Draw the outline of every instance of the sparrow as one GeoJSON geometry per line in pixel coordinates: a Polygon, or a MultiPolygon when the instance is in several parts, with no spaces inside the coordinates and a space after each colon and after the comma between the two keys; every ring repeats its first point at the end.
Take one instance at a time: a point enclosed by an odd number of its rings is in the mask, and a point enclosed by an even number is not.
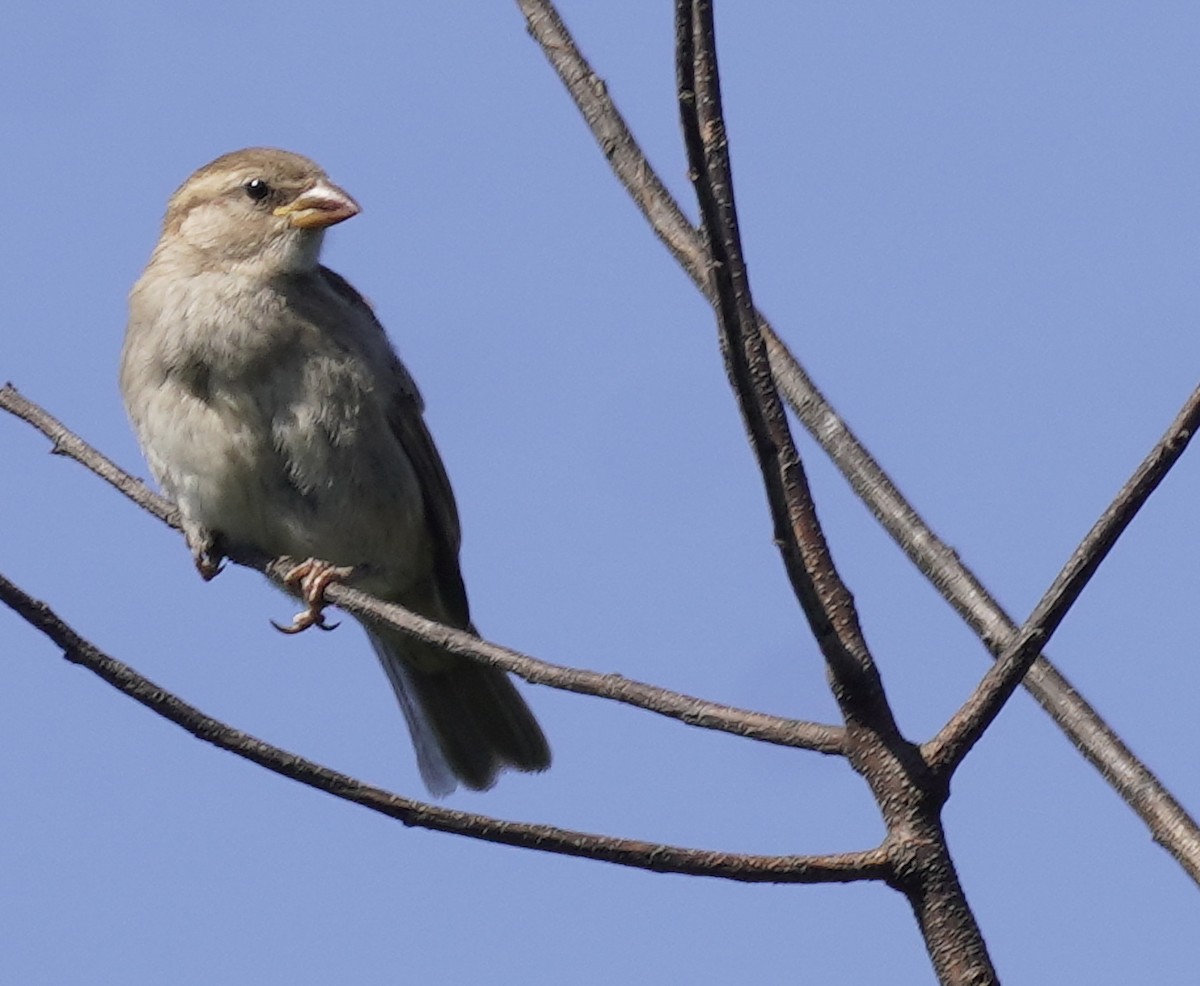
{"type": "MultiPolygon", "coordinates": [[[[186,540],[201,577],[212,579],[230,545],[251,548],[293,562],[286,583],[307,607],[285,631],[327,626],[322,610],[329,583],[352,578],[355,587],[439,622],[474,633],[459,563],[460,521],[448,476],[423,418],[423,398],[368,304],[346,280],[319,262],[324,231],[361,211],[355,200],[306,157],[272,148],[250,148],[223,155],[192,174],[171,197],[152,257],[130,294],[129,317],[120,363],[120,387],[128,414],[153,476],[178,507],[186,540]]],[[[487,790],[505,768],[536,772],[550,766],[550,750],[539,725],[507,674],[365,620],[364,626],[407,721],[423,780],[433,795],[446,795],[458,786],[487,790]]]]}

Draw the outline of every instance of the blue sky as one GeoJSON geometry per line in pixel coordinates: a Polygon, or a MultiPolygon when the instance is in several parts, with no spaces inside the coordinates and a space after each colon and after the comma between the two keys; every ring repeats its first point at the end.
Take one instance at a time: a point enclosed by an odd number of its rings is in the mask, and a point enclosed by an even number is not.
{"type": "MultiPolygon", "coordinates": [[[[556,662],[623,674],[713,699],[811,719],[834,718],[818,655],[786,586],[754,468],[719,361],[712,316],[627,200],[511,4],[46,5],[17,0],[6,8],[6,57],[0,62],[5,322],[0,374],[127,468],[145,474],[115,387],[126,294],[151,250],[166,197],[190,171],[228,149],[270,143],[314,156],[365,208],[330,235],[325,259],[369,296],[422,387],[465,522],[464,569],[477,622],[488,637],[556,662]]],[[[1200,262],[1200,11],[1193,4],[1012,2],[1005,5],[719,4],[719,46],[743,233],[757,302],[910,498],[1018,618],[1023,616],[1197,382],[1200,262]]],[[[1,613],[0,979],[18,983],[775,981],[929,983],[933,977],[905,901],[880,886],[769,888],[651,875],[415,831],[281,779],[196,741],[65,662],[14,615],[1,613]]],[[[253,573],[235,569],[203,585],[179,540],[13,420],[0,420],[0,568],[108,651],[213,715],[283,747],[408,795],[421,793],[402,718],[359,628],[285,639],[267,625],[295,608],[253,573]]],[[[1183,982],[1195,978],[1196,888],[1026,696],[1019,695],[959,772],[946,816],[951,848],[1001,974],[1009,982],[1183,982]]],[[[464,809],[682,844],[759,852],[822,852],[873,846],[882,830],[867,790],[842,762],[707,733],[596,700],[527,688],[557,755],[552,772],[450,800],[464,809]]],[[[1200,467],[1191,452],[1140,516],[1054,639],[1050,655],[1187,806],[1200,811],[1195,732],[1200,467]]],[[[981,646],[894,548],[807,439],[802,444],[835,556],[852,589],[903,729],[923,740],[958,706],[986,666],[981,646]]],[[[674,102],[669,3],[575,1],[560,8],[664,178],[692,212],[674,102]]]]}

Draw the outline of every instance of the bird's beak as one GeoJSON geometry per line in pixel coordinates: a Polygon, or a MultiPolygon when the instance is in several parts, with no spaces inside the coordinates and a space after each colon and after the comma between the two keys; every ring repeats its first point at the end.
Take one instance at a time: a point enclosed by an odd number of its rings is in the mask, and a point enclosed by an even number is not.
{"type": "Polygon", "coordinates": [[[340,187],[322,180],[303,192],[290,203],[273,210],[276,216],[287,217],[293,226],[301,228],[324,228],[355,216],[361,211],[354,199],[340,187]]]}

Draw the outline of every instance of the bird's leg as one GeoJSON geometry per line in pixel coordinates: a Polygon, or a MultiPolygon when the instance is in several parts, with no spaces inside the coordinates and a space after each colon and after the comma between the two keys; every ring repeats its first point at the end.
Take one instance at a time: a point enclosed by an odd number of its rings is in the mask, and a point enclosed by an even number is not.
{"type": "Polygon", "coordinates": [[[334,630],[338,624],[327,624],[323,611],[325,605],[324,592],[329,585],[349,577],[355,570],[351,567],[339,567],[315,558],[310,558],[293,567],[284,577],[285,584],[297,591],[306,606],[305,610],[295,616],[291,625],[286,627],[272,621],[272,625],[281,632],[289,634],[298,633],[313,626],[323,630],[334,630]]]}
{"type": "Polygon", "coordinates": [[[219,536],[192,521],[184,520],[183,525],[184,534],[198,572],[204,581],[210,581],[223,570],[224,553],[221,547],[219,536]]]}

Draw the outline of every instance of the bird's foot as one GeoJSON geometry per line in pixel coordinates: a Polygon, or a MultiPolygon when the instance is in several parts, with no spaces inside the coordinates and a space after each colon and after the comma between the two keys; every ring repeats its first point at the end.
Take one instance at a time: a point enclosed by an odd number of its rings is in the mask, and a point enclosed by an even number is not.
{"type": "Polygon", "coordinates": [[[284,627],[272,620],[272,625],[282,633],[295,634],[314,626],[327,631],[335,629],[339,624],[327,622],[323,611],[327,603],[323,595],[329,585],[347,578],[354,572],[352,567],[339,567],[315,558],[310,558],[292,568],[284,577],[285,584],[297,591],[306,606],[305,610],[295,616],[291,625],[284,627]]]}

